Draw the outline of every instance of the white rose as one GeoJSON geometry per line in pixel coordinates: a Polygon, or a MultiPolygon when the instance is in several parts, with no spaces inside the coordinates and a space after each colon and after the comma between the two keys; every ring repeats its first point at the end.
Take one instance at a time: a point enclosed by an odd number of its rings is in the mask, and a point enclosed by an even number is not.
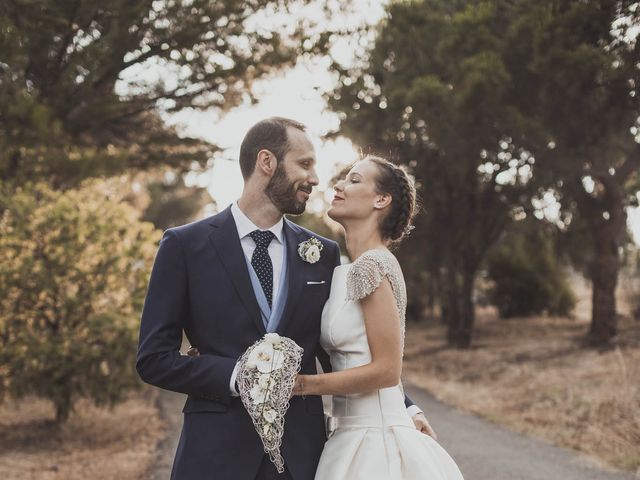
{"type": "Polygon", "coordinates": [[[265,335],[264,340],[265,341],[273,345],[275,345],[280,344],[282,340],[280,336],[276,333],[269,333],[265,335]]]}
{"type": "Polygon", "coordinates": [[[277,412],[273,409],[269,409],[264,411],[263,416],[266,421],[270,423],[274,422],[277,416],[277,412]]]}
{"type": "Polygon", "coordinates": [[[312,263],[312,264],[317,262],[320,258],[320,252],[319,247],[315,245],[311,245],[306,252],[305,257],[307,262],[312,263]]]}
{"type": "Polygon", "coordinates": [[[271,383],[271,378],[269,374],[261,374],[258,380],[258,384],[260,388],[265,389],[265,390],[269,388],[271,383]]]}
{"type": "Polygon", "coordinates": [[[254,404],[260,404],[264,403],[269,399],[270,391],[264,388],[259,385],[255,385],[249,392],[254,404]]]}
{"type": "Polygon", "coordinates": [[[282,367],[284,362],[284,355],[279,351],[274,349],[272,343],[264,342],[257,345],[252,351],[247,361],[255,364],[261,373],[269,373],[282,367]]]}

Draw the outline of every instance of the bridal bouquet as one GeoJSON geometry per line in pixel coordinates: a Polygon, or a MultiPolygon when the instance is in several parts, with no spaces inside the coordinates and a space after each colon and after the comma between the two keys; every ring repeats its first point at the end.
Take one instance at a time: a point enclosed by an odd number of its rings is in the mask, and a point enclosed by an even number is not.
{"type": "Polygon", "coordinates": [[[295,383],[296,376],[300,369],[303,350],[292,340],[274,333],[268,333],[248,349],[239,360],[239,368],[237,378],[237,382],[242,402],[250,416],[266,451],[280,474],[284,471],[284,459],[280,453],[280,449],[284,428],[284,417],[289,405],[290,395],[295,383]]]}

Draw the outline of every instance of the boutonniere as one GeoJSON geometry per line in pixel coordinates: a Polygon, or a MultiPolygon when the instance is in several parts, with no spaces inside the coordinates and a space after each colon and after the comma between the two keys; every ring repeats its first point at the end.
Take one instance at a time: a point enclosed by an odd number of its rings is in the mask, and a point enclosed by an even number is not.
{"type": "Polygon", "coordinates": [[[309,240],[299,243],[298,248],[298,252],[301,258],[305,261],[312,264],[317,262],[320,258],[320,253],[324,245],[315,237],[311,237],[309,240]]]}

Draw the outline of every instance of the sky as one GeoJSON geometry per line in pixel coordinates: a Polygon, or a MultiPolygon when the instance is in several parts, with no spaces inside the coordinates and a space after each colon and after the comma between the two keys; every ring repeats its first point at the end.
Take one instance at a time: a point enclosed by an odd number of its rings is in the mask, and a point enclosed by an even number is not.
{"type": "MultiPolygon", "coordinates": [[[[222,150],[216,155],[213,168],[205,173],[187,175],[187,183],[205,187],[216,202],[219,211],[241,196],[242,180],[238,163],[239,147],[246,131],[257,121],[272,116],[285,116],[305,123],[316,148],[318,162],[317,169],[320,182],[308,204],[308,210],[320,214],[333,194],[329,181],[339,168],[358,159],[358,145],[353,145],[349,139],[342,137],[327,141],[320,139],[328,132],[336,130],[339,126],[339,117],[328,109],[321,94],[335,87],[336,78],[328,69],[328,59],[317,59],[303,62],[290,70],[256,83],[253,91],[260,100],[255,104],[245,103],[221,115],[218,111],[202,112],[187,110],[165,117],[166,122],[177,127],[185,134],[205,139],[219,146],[222,150]]],[[[360,24],[364,22],[374,24],[384,16],[384,3],[368,0],[356,0],[356,7],[349,17],[331,18],[332,26],[360,24]]],[[[352,61],[353,47],[344,41],[334,46],[331,54],[342,63],[347,64],[352,61]]],[[[628,225],[636,243],[640,245],[640,209],[628,208],[628,225]]],[[[557,212],[559,208],[547,199],[546,212],[557,212]]],[[[302,14],[321,17],[321,13],[306,9],[302,14]]]]}
{"type": "Polygon", "coordinates": [[[338,167],[352,162],[358,158],[358,151],[348,138],[343,137],[323,142],[320,137],[339,127],[338,115],[327,109],[321,93],[332,86],[332,77],[323,65],[316,63],[300,65],[278,77],[261,83],[255,88],[261,100],[255,105],[243,105],[220,117],[214,112],[185,111],[171,117],[170,122],[180,126],[186,133],[206,139],[221,147],[222,151],[216,157],[213,168],[204,174],[188,177],[187,181],[206,187],[221,209],[239,197],[242,190],[242,179],[238,162],[240,144],[247,130],[257,121],[272,116],[284,116],[300,121],[305,124],[316,149],[318,175],[320,182],[317,195],[310,200],[310,208],[316,212],[324,206],[318,196],[328,190],[327,196],[332,192],[328,183],[338,167]]]}
{"type": "MultiPolygon", "coordinates": [[[[256,105],[246,102],[221,116],[216,111],[202,112],[187,110],[164,118],[168,124],[177,126],[185,134],[202,138],[212,142],[223,150],[216,156],[213,168],[204,174],[187,176],[186,182],[207,188],[220,210],[241,196],[242,180],[238,162],[240,144],[247,130],[258,121],[271,116],[282,116],[292,118],[305,124],[316,149],[318,175],[320,183],[308,203],[308,209],[319,214],[334,195],[328,182],[341,167],[353,162],[359,157],[358,148],[345,137],[324,141],[320,139],[327,133],[339,129],[338,115],[328,109],[322,95],[336,86],[336,76],[329,71],[329,58],[301,61],[295,68],[256,83],[253,92],[260,100],[256,105]]],[[[316,21],[321,29],[353,27],[365,24],[374,25],[383,17],[386,1],[368,0],[352,0],[352,8],[341,15],[333,15],[327,20],[318,2],[298,8],[292,14],[316,21]]],[[[339,40],[331,49],[331,56],[343,65],[353,64],[354,48],[345,40],[339,40]]],[[[255,18],[256,23],[267,21],[291,25],[291,20],[285,16],[279,19],[272,16],[267,19],[255,18]]],[[[324,4],[335,9],[340,2],[336,0],[329,0],[324,4]]]]}

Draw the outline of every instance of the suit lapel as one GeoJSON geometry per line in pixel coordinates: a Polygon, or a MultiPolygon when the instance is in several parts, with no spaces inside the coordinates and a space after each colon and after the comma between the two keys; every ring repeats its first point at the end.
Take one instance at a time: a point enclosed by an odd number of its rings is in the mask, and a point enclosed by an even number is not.
{"type": "Polygon", "coordinates": [[[250,278],[244,254],[230,208],[230,206],[218,215],[214,217],[210,223],[215,228],[209,237],[219,257],[234,285],[237,292],[259,331],[262,333],[266,332],[250,278]]]}
{"type": "Polygon", "coordinates": [[[288,283],[287,301],[283,313],[276,331],[282,334],[285,330],[290,322],[294,308],[298,300],[303,286],[300,279],[302,271],[304,267],[303,261],[298,254],[298,244],[305,240],[303,232],[294,224],[290,222],[285,217],[283,227],[287,245],[288,283]]]}

